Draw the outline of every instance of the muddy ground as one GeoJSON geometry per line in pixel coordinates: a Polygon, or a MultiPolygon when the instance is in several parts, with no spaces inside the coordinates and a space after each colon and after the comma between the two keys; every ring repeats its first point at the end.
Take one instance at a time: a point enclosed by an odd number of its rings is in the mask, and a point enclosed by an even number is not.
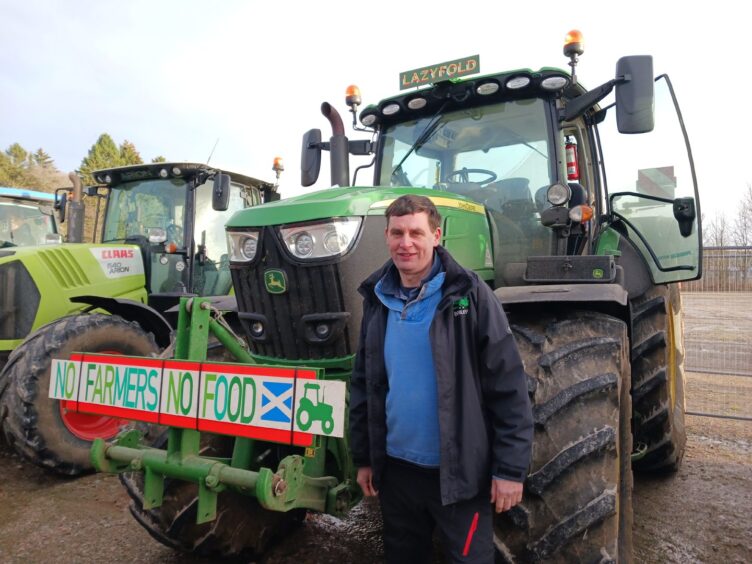
{"type": "MultiPolygon", "coordinates": [[[[635,481],[634,512],[635,562],[652,564],[697,562],[746,563],[752,561],[752,422],[688,416],[688,446],[683,466],[677,474],[664,477],[637,477],[635,481]]],[[[0,562],[84,562],[203,563],[209,560],[179,554],[153,540],[128,513],[128,497],[114,476],[92,475],[72,480],[58,478],[20,460],[4,446],[0,448],[0,562]]],[[[373,507],[358,506],[348,519],[342,521],[326,516],[311,516],[286,542],[275,547],[263,561],[267,564],[379,562],[382,554],[378,519],[373,507]]]]}

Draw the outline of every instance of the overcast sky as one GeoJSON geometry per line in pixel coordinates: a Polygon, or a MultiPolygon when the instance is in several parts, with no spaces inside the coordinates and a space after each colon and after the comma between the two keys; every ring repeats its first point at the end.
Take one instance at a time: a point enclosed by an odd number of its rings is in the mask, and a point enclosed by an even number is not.
{"type": "MultiPolygon", "coordinates": [[[[330,101],[350,123],[343,95],[348,84],[359,84],[365,105],[398,93],[398,72],[479,53],[482,73],[547,66],[568,67],[561,50],[565,33],[574,27],[584,32],[585,46],[578,73],[584,86],[593,87],[612,78],[617,58],[631,54],[652,54],[656,74],[668,73],[673,81],[691,140],[706,217],[722,210],[731,216],[747,184],[752,182],[752,116],[747,98],[752,90],[749,27],[742,3],[723,0],[700,4],[682,2],[524,1],[518,9],[510,2],[381,1],[377,2],[309,2],[86,0],[0,0],[0,149],[16,141],[31,151],[43,146],[62,171],[75,170],[100,133],[108,132],[118,144],[126,139],[134,143],[146,162],[160,154],[168,159],[205,162],[219,139],[210,164],[272,181],[271,163],[277,154],[285,159],[286,170],[281,183],[282,196],[300,192],[299,155],[303,131],[318,126],[328,138],[328,124],[318,111],[322,100],[330,101]]],[[[322,167],[321,187],[328,185],[329,175],[322,167]]]]}

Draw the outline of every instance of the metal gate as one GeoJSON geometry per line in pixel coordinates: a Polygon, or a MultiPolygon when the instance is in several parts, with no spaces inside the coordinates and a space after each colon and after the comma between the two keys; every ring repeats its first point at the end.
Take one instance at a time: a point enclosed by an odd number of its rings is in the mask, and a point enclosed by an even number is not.
{"type": "Polygon", "coordinates": [[[752,420],[752,302],[752,247],[708,247],[703,250],[703,276],[701,280],[683,284],[682,291],[684,317],[686,388],[687,414],[734,419],[752,420]]]}

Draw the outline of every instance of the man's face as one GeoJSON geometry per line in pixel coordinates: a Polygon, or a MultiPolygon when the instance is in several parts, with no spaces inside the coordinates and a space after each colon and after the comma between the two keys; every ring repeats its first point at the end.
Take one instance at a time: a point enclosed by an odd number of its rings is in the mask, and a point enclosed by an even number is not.
{"type": "Polygon", "coordinates": [[[432,262],[434,248],[440,243],[441,228],[431,229],[429,224],[427,212],[391,217],[386,230],[386,241],[389,249],[390,255],[402,277],[408,277],[417,284],[429,272],[432,262]]]}

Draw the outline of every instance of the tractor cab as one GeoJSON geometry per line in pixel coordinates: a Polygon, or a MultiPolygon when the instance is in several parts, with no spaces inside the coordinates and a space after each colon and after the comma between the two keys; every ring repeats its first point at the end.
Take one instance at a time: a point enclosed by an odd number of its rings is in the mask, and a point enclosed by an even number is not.
{"type": "Polygon", "coordinates": [[[231,282],[225,236],[221,227],[233,212],[274,199],[274,185],[263,181],[236,173],[216,171],[200,164],[180,163],[154,163],[97,171],[94,179],[109,191],[101,234],[101,243],[129,243],[139,246],[144,262],[150,305],[161,311],[175,304],[180,295],[219,296],[230,294],[231,282]],[[217,193],[223,193],[227,201],[219,207],[216,203],[217,193]]]}
{"type": "Polygon", "coordinates": [[[34,246],[61,242],[53,210],[54,197],[52,194],[33,190],[14,188],[0,187],[0,247],[34,246]]]}

